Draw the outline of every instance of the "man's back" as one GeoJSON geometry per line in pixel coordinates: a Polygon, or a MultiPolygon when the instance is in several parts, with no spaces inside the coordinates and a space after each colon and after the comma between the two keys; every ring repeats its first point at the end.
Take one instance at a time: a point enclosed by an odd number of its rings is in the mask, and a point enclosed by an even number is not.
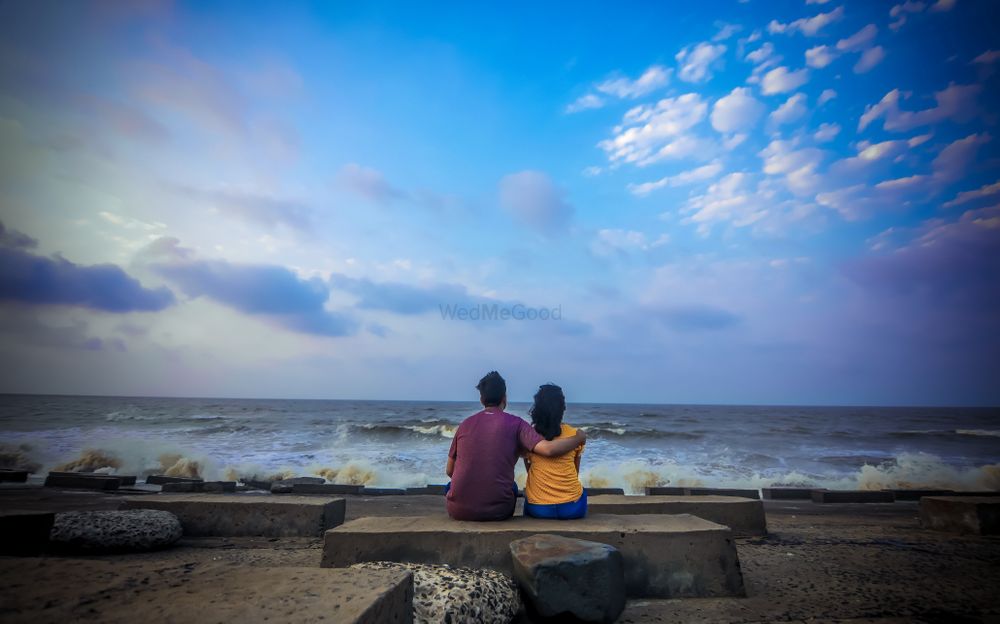
{"type": "Polygon", "coordinates": [[[464,420],[456,432],[449,455],[456,463],[446,502],[449,515],[457,520],[501,520],[512,516],[516,500],[514,490],[514,467],[522,450],[530,450],[543,439],[525,420],[496,408],[488,408],[464,420]]]}

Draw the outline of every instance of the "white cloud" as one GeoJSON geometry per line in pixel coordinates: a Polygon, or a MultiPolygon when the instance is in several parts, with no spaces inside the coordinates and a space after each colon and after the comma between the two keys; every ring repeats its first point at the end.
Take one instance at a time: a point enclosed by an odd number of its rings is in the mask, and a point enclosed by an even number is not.
{"type": "Polygon", "coordinates": [[[990,141],[992,137],[987,133],[977,134],[975,133],[953,142],[944,148],[932,162],[932,178],[938,185],[945,185],[959,180],[966,175],[969,167],[974,163],[979,147],[990,141]]]}
{"type": "Polygon", "coordinates": [[[922,12],[927,7],[924,2],[917,0],[907,0],[906,2],[893,6],[890,10],[890,17],[895,18],[895,21],[889,24],[890,29],[894,30],[898,30],[906,23],[908,14],[913,14],[922,12]]]}
{"type": "Polygon", "coordinates": [[[634,163],[641,166],[669,157],[679,157],[692,154],[703,146],[702,141],[685,133],[706,118],[708,105],[698,94],[690,93],[681,96],[662,99],[654,105],[644,105],[635,107],[626,113],[621,124],[614,129],[614,136],[597,144],[607,153],[609,161],[634,163]]]}
{"type": "Polygon", "coordinates": [[[739,132],[751,128],[765,111],[765,106],[752,96],[749,88],[737,87],[728,94],[717,101],[713,107],[711,118],[712,126],[718,131],[724,133],[739,132]]]}
{"type": "Polygon", "coordinates": [[[592,94],[587,94],[580,97],[575,101],[567,106],[565,110],[568,113],[573,113],[591,109],[597,109],[603,107],[605,103],[603,99],[596,95],[592,94]]]}
{"type": "Polygon", "coordinates": [[[727,48],[724,44],[713,45],[706,42],[698,43],[694,48],[686,47],[676,54],[676,59],[679,64],[678,77],[687,82],[704,82],[712,78],[711,67],[723,55],[727,48]]]}
{"type": "Polygon", "coordinates": [[[640,77],[634,80],[622,77],[607,80],[595,86],[599,92],[624,99],[628,98],[633,99],[647,94],[668,85],[672,70],[660,65],[653,65],[646,69],[640,77]]]}
{"type": "Polygon", "coordinates": [[[718,160],[713,162],[672,176],[668,176],[656,181],[632,185],[628,187],[629,191],[638,196],[645,196],[655,190],[666,187],[673,187],[691,184],[711,179],[717,176],[722,170],[722,165],[718,160]]]}
{"type": "Polygon", "coordinates": [[[669,240],[669,236],[665,234],[650,242],[644,233],[632,230],[614,229],[602,229],[598,231],[597,236],[590,246],[593,253],[602,256],[609,256],[617,254],[625,254],[636,251],[644,251],[667,244],[669,240]]]}
{"type": "Polygon", "coordinates": [[[562,191],[558,189],[546,174],[538,171],[524,171],[508,175],[501,179],[499,185],[499,202],[501,207],[522,223],[547,235],[557,234],[566,228],[573,214],[573,207],[564,200],[562,191]]]}
{"type": "Polygon", "coordinates": [[[943,204],[944,207],[951,207],[959,205],[986,197],[991,197],[1000,193],[1000,181],[991,184],[985,185],[976,190],[960,192],[954,199],[943,204]]]}
{"type": "Polygon", "coordinates": [[[785,24],[772,20],[768,25],[768,31],[772,34],[791,34],[797,31],[806,36],[815,36],[826,26],[841,19],[844,14],[844,8],[841,6],[828,13],[821,13],[809,18],[801,18],[790,23],[785,24]]]}
{"type": "Polygon", "coordinates": [[[837,94],[835,90],[827,88],[823,90],[819,97],[817,101],[817,105],[821,106],[827,102],[837,97],[837,94]]]}
{"type": "Polygon", "coordinates": [[[794,141],[774,140],[758,154],[764,161],[763,172],[772,176],[783,176],[788,190],[797,195],[807,195],[814,192],[820,181],[816,169],[822,161],[824,156],[823,150],[812,148],[797,149],[794,141]]]}
{"type": "Polygon", "coordinates": [[[837,52],[832,47],[825,45],[820,45],[806,50],[805,54],[806,64],[817,69],[826,67],[835,60],[838,56],[837,52]]]}
{"type": "Polygon", "coordinates": [[[934,94],[937,106],[919,111],[905,111],[899,109],[899,100],[903,94],[897,89],[890,91],[877,104],[867,106],[859,121],[858,130],[862,131],[873,122],[881,118],[883,119],[883,128],[888,131],[905,131],[916,127],[933,124],[948,119],[959,122],[968,121],[976,115],[979,109],[975,99],[981,90],[980,85],[960,85],[952,84],[945,89],[934,94]]]}
{"type": "Polygon", "coordinates": [[[878,29],[875,24],[868,24],[856,33],[846,38],[839,40],[836,45],[836,49],[843,52],[859,52],[869,47],[877,35],[878,29]]]}
{"type": "Polygon", "coordinates": [[[728,137],[723,140],[723,145],[726,149],[730,150],[734,149],[743,143],[749,136],[745,133],[738,133],[728,137]]]}
{"type": "Polygon", "coordinates": [[[406,194],[402,190],[392,186],[381,172],[373,168],[365,167],[354,163],[350,163],[341,168],[337,175],[337,181],[345,188],[373,202],[385,205],[399,199],[405,198],[406,194]]]}
{"type": "Polygon", "coordinates": [[[808,69],[803,69],[795,71],[789,71],[787,67],[782,66],[774,69],[768,72],[764,75],[761,86],[762,91],[765,95],[769,95],[793,91],[807,82],[809,77],[808,69]]]}
{"type": "Polygon", "coordinates": [[[935,4],[930,7],[929,11],[934,12],[943,12],[950,11],[956,4],[956,0],[938,0],[935,4]]]}
{"type": "Polygon", "coordinates": [[[686,204],[684,211],[689,214],[686,221],[698,224],[698,232],[704,235],[708,233],[715,222],[730,222],[737,227],[744,227],[752,224],[767,216],[767,202],[769,198],[758,192],[759,188],[754,188],[749,174],[741,172],[729,174],[710,186],[704,194],[690,198],[686,204]]]}
{"type": "Polygon", "coordinates": [[[996,51],[991,49],[984,52],[975,58],[971,63],[980,64],[991,64],[997,61],[1000,57],[1000,51],[996,51]]]}
{"type": "Polygon", "coordinates": [[[855,178],[860,175],[864,175],[872,171],[872,167],[880,163],[886,162],[904,152],[907,148],[907,143],[901,140],[896,141],[887,141],[871,144],[864,142],[859,143],[857,155],[840,159],[831,165],[829,173],[832,179],[843,180],[847,178],[855,178]]]}
{"type": "Polygon", "coordinates": [[[742,31],[742,26],[737,24],[717,23],[716,25],[721,27],[719,31],[712,39],[712,41],[723,41],[728,39],[737,32],[742,31]]]}
{"type": "Polygon", "coordinates": [[[925,134],[919,135],[910,138],[907,142],[910,147],[915,147],[920,145],[928,141],[933,135],[929,133],[925,134]]]}
{"type": "Polygon", "coordinates": [[[822,123],[814,134],[814,139],[818,142],[827,142],[832,140],[839,134],[841,127],[835,123],[822,123]]]}
{"type": "Polygon", "coordinates": [[[804,94],[799,93],[790,97],[780,106],[770,114],[771,121],[778,125],[792,123],[802,118],[808,112],[808,108],[806,104],[807,98],[804,94]]]}
{"type": "Polygon", "coordinates": [[[884,59],[885,55],[884,49],[880,46],[875,46],[864,51],[853,69],[854,73],[859,74],[868,72],[884,59]]]}
{"type": "Polygon", "coordinates": [[[806,0],[806,5],[812,4],[816,4],[820,5],[825,4],[831,0],[806,0]]]}
{"type": "Polygon", "coordinates": [[[758,49],[746,54],[745,59],[755,64],[759,64],[773,57],[775,48],[771,42],[765,42],[758,49]]]}

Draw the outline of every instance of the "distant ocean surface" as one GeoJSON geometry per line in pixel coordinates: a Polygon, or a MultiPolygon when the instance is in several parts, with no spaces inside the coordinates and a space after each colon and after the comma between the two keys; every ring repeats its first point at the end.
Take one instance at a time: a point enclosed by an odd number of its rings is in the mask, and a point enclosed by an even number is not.
{"type": "MultiPolygon", "coordinates": [[[[152,473],[196,474],[209,479],[253,476],[321,474],[332,482],[402,487],[446,482],[443,465],[457,424],[480,408],[474,402],[434,402],[140,398],[0,395],[0,465],[32,463],[40,473],[58,466],[144,475],[152,473]]],[[[840,488],[929,487],[1000,490],[1000,408],[922,408],[570,404],[564,420],[589,432],[581,473],[585,485],[616,486],[638,494],[648,485],[760,487],[794,485],[840,488]]],[[[513,403],[508,411],[526,418],[529,404],[513,403]]]]}

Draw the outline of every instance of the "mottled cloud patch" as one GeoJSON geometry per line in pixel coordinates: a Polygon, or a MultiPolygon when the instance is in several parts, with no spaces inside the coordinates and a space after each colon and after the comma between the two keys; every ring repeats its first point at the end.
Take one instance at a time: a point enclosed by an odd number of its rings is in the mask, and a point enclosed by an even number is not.
{"type": "Polygon", "coordinates": [[[220,259],[199,259],[189,250],[179,247],[177,239],[160,239],[158,248],[151,250],[150,269],[177,286],[183,293],[192,298],[204,297],[248,315],[264,317],[291,330],[303,333],[330,336],[340,336],[353,333],[357,323],[347,315],[326,309],[325,304],[329,296],[329,289],[324,281],[318,278],[303,279],[284,266],[257,264],[239,264],[220,259]]]}
{"type": "Polygon", "coordinates": [[[565,199],[563,190],[556,186],[546,173],[536,171],[524,171],[508,175],[501,179],[499,185],[499,201],[502,208],[523,224],[545,235],[554,235],[565,231],[573,216],[574,209],[565,199]]]}
{"type": "Polygon", "coordinates": [[[356,307],[361,309],[385,311],[401,315],[417,315],[429,312],[438,312],[440,306],[453,305],[472,305],[497,301],[471,295],[465,286],[454,284],[435,284],[420,286],[397,282],[376,282],[369,279],[354,278],[339,274],[332,274],[328,282],[332,288],[349,292],[357,297],[356,307]]]}
{"type": "Polygon", "coordinates": [[[704,305],[682,305],[684,306],[664,307],[654,312],[657,319],[663,324],[673,330],[681,332],[714,331],[724,330],[739,324],[741,317],[725,309],[704,305]]]}
{"type": "Polygon", "coordinates": [[[0,239],[4,244],[0,249],[0,300],[28,304],[77,306],[105,312],[120,313],[164,310],[175,302],[174,294],[166,288],[148,289],[115,264],[79,265],[60,257],[49,258],[29,253],[26,249],[34,246],[34,240],[21,233],[0,227],[0,239]]]}
{"type": "Polygon", "coordinates": [[[381,172],[373,168],[362,166],[354,163],[350,163],[341,168],[336,177],[337,183],[347,190],[376,204],[387,205],[397,200],[403,199],[407,196],[404,191],[392,185],[381,172]]]}
{"type": "Polygon", "coordinates": [[[900,132],[923,126],[934,124],[946,120],[951,120],[961,123],[969,121],[979,113],[977,98],[982,89],[980,85],[962,85],[952,84],[943,90],[934,93],[935,106],[921,110],[909,111],[901,109],[899,102],[907,96],[898,89],[894,89],[885,95],[877,104],[866,106],[865,111],[859,119],[858,131],[862,131],[875,121],[882,119],[884,130],[900,132]]]}

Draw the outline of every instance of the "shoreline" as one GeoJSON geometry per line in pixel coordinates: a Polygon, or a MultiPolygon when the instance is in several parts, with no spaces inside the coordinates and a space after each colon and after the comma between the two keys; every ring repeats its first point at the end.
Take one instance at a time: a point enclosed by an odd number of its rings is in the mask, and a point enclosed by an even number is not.
{"type": "MultiPolygon", "coordinates": [[[[1000,601],[993,589],[1000,585],[1000,537],[961,536],[921,529],[917,521],[918,504],[909,502],[855,504],[765,500],[768,536],[735,538],[747,589],[746,598],[630,599],[619,622],[685,621],[690,622],[832,621],[994,621],[1000,620],[1000,601]]],[[[185,601],[185,588],[174,580],[186,575],[233,567],[318,567],[322,551],[322,538],[183,538],[175,548],[143,554],[87,556],[0,557],[0,583],[11,591],[3,603],[6,622],[64,621],[83,618],[114,622],[137,605],[185,601]]],[[[117,508],[120,498],[113,494],[59,490],[51,488],[5,488],[0,491],[0,507],[56,510],[117,508]]],[[[432,515],[444,513],[444,499],[438,495],[371,497],[346,494],[348,520],[366,516],[432,515]]],[[[269,601],[266,592],[218,597],[222,600],[269,601]]],[[[198,604],[190,604],[192,620],[197,622],[198,604]]],[[[530,622],[524,614],[517,622],[530,622]]]]}

